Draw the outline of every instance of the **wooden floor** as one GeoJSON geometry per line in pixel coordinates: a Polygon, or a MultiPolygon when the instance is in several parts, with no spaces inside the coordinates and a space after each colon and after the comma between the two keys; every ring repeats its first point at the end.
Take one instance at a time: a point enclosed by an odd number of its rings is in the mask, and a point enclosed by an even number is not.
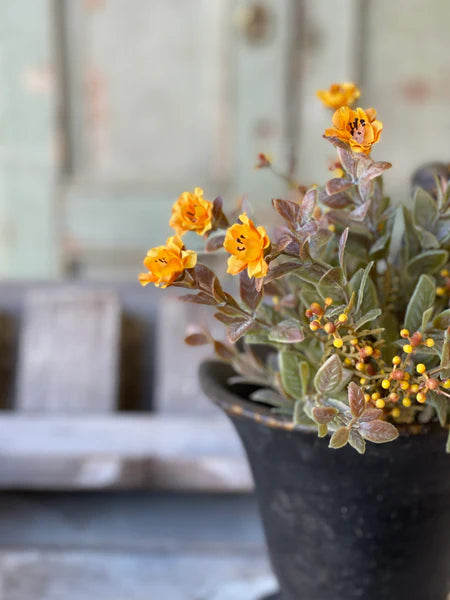
{"type": "Polygon", "coordinates": [[[254,600],[274,590],[275,584],[268,562],[254,499],[249,495],[236,496],[175,495],[119,492],[115,493],[46,494],[19,494],[7,493],[0,495],[0,600],[254,600]]]}

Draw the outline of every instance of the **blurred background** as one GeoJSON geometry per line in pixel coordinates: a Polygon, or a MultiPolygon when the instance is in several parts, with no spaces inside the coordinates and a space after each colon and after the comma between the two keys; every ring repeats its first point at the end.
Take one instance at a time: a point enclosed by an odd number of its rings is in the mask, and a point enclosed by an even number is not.
{"type": "Polygon", "coordinates": [[[385,178],[387,192],[399,202],[408,201],[411,172],[426,161],[450,161],[450,3],[446,0],[72,0],[0,1],[0,408],[0,598],[7,600],[204,600],[247,600],[273,589],[247,467],[239,443],[225,418],[200,394],[195,370],[206,352],[182,346],[185,325],[205,314],[178,304],[169,291],[141,290],[136,278],[147,249],[166,240],[171,205],[182,191],[201,186],[209,200],[220,194],[231,207],[243,193],[264,216],[272,198],[287,193],[282,181],[268,172],[255,170],[257,153],[267,152],[281,172],[293,168],[302,184],[324,183],[334,151],[321,137],[331,117],[315,96],[316,90],[338,81],[355,81],[362,90],[361,107],[375,107],[385,128],[373,156],[395,165],[385,178]]]}

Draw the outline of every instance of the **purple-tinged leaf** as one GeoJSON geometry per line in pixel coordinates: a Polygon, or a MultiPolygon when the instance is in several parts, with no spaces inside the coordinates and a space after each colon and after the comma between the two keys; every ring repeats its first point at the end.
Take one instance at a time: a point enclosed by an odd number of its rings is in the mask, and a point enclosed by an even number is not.
{"type": "Polygon", "coordinates": [[[326,206],[331,208],[338,209],[344,208],[352,204],[353,202],[352,198],[348,194],[344,192],[335,194],[331,196],[327,195],[324,191],[319,196],[320,202],[326,206]]]}
{"type": "Polygon", "coordinates": [[[326,183],[326,191],[329,196],[346,191],[355,185],[350,180],[343,178],[333,178],[326,183]]]}
{"type": "Polygon", "coordinates": [[[246,269],[240,273],[239,277],[240,285],[240,296],[245,305],[254,312],[262,300],[263,296],[262,289],[258,290],[257,284],[257,280],[254,278],[249,278],[246,269]]]}
{"type": "Polygon", "coordinates": [[[189,294],[179,297],[179,301],[188,302],[213,306],[216,306],[217,304],[216,300],[208,294],[204,292],[200,292],[197,294],[189,294]]]}
{"type": "Polygon", "coordinates": [[[312,407],[312,416],[316,423],[321,424],[327,424],[332,421],[339,411],[333,407],[329,407],[322,406],[318,407],[312,407]]]}
{"type": "Polygon", "coordinates": [[[231,325],[242,321],[242,317],[235,314],[233,315],[227,314],[220,312],[218,312],[214,314],[215,318],[226,325],[231,325]]]}
{"type": "Polygon", "coordinates": [[[318,370],[314,379],[314,384],[318,393],[325,395],[332,392],[338,388],[342,381],[343,376],[343,372],[341,360],[337,354],[332,354],[318,370]]]}
{"type": "Polygon", "coordinates": [[[351,218],[356,221],[363,221],[366,217],[371,204],[370,199],[363,204],[354,209],[350,214],[351,218]]]}
{"type": "Polygon", "coordinates": [[[330,448],[337,449],[344,447],[347,443],[349,438],[349,429],[346,427],[342,427],[334,432],[330,440],[329,445],[330,448]]]}
{"type": "Polygon", "coordinates": [[[302,266],[300,262],[287,261],[282,263],[275,266],[271,265],[267,274],[264,279],[264,284],[268,283],[296,270],[297,269],[302,266]]]}
{"type": "Polygon", "coordinates": [[[337,151],[338,157],[343,168],[350,175],[352,179],[355,179],[356,173],[356,167],[354,155],[348,148],[338,148],[337,151]]]}
{"type": "Polygon", "coordinates": [[[224,293],[217,277],[211,269],[202,264],[197,264],[193,269],[195,285],[201,290],[211,295],[219,302],[224,300],[224,293]]]}
{"type": "Polygon", "coordinates": [[[349,146],[339,138],[338,137],[330,136],[323,135],[323,138],[330,142],[333,145],[338,148],[340,148],[348,151],[349,150],[349,146]]]}
{"type": "Polygon", "coordinates": [[[184,342],[185,340],[185,343],[191,346],[199,346],[207,344],[211,341],[210,340],[204,333],[198,332],[197,333],[193,333],[186,336],[184,342]]]}
{"type": "Polygon", "coordinates": [[[312,217],[316,206],[318,194],[317,188],[312,188],[307,191],[303,198],[301,202],[301,216],[304,223],[308,222],[312,217]]]}
{"type": "Polygon", "coordinates": [[[280,199],[273,199],[272,202],[274,208],[280,215],[283,218],[287,221],[292,228],[297,229],[301,221],[301,210],[300,205],[294,202],[288,200],[280,199]]]}
{"type": "Polygon", "coordinates": [[[365,439],[374,443],[384,443],[394,441],[399,435],[399,433],[395,426],[388,422],[380,420],[375,420],[368,422],[360,422],[360,432],[365,439]]]}
{"type": "Polygon", "coordinates": [[[235,358],[235,354],[234,350],[227,345],[222,342],[216,340],[214,343],[214,349],[217,355],[224,360],[231,360],[235,358]]]}
{"type": "Polygon", "coordinates": [[[355,383],[351,382],[348,387],[348,395],[350,410],[354,418],[360,418],[366,408],[366,404],[363,392],[361,388],[355,383]]]}
{"type": "Polygon", "coordinates": [[[227,334],[228,340],[232,343],[236,342],[254,325],[254,321],[251,319],[245,319],[247,320],[242,320],[231,325],[227,329],[227,334]]]}
{"type": "Polygon", "coordinates": [[[216,232],[209,236],[205,244],[205,250],[208,252],[213,252],[223,248],[223,244],[225,239],[225,234],[221,232],[216,232]]]}
{"type": "Polygon", "coordinates": [[[374,162],[371,158],[362,153],[357,153],[359,154],[355,157],[356,167],[356,179],[360,179],[364,172],[368,170],[374,162]]]}
{"type": "Polygon", "coordinates": [[[276,342],[283,343],[293,343],[302,342],[304,339],[304,333],[302,329],[299,325],[297,321],[287,319],[279,323],[271,329],[268,335],[269,340],[276,342]]]}
{"type": "Polygon", "coordinates": [[[349,443],[353,448],[357,450],[358,453],[363,454],[365,453],[366,445],[364,438],[361,435],[357,430],[352,429],[350,432],[349,437],[349,443]]]}
{"type": "Polygon", "coordinates": [[[381,409],[371,408],[367,408],[359,419],[360,422],[368,422],[373,421],[379,419],[383,411],[381,409]]]}
{"type": "Polygon", "coordinates": [[[220,218],[220,217],[222,213],[223,203],[223,199],[219,196],[214,199],[213,204],[212,212],[213,218],[220,218]]]}
{"type": "Polygon", "coordinates": [[[374,162],[367,167],[361,175],[360,179],[370,180],[380,176],[386,170],[390,169],[393,165],[391,163],[382,161],[377,161],[379,162],[374,162]]]}

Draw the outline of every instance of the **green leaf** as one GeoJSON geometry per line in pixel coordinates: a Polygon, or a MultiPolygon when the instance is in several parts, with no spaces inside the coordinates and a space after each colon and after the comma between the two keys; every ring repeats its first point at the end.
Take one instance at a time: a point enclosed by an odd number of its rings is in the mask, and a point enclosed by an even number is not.
{"type": "Polygon", "coordinates": [[[372,281],[368,279],[370,271],[374,263],[372,260],[365,269],[360,269],[355,273],[350,282],[350,291],[357,293],[357,303],[355,309],[357,313],[362,305],[363,299],[365,308],[369,309],[369,310],[378,306],[374,285],[372,281]]]}
{"type": "Polygon", "coordinates": [[[399,435],[399,433],[395,426],[388,422],[380,420],[375,420],[367,422],[360,422],[360,433],[365,439],[374,443],[386,443],[395,440],[399,435]]]}
{"type": "Polygon", "coordinates": [[[450,430],[449,428],[449,432],[446,445],[446,453],[450,454],[450,430]]]}
{"type": "Polygon", "coordinates": [[[448,252],[444,250],[428,250],[416,256],[407,263],[407,272],[413,277],[420,273],[428,273],[433,274],[443,267],[448,261],[448,252]]]}
{"type": "Polygon", "coordinates": [[[445,396],[429,390],[427,394],[427,403],[428,403],[435,408],[440,423],[443,428],[446,424],[450,407],[450,400],[445,396]]]}
{"type": "Polygon", "coordinates": [[[282,384],[287,393],[294,398],[298,400],[303,398],[304,394],[299,370],[300,356],[294,352],[286,350],[279,353],[279,364],[282,384]]]}
{"type": "Polygon", "coordinates": [[[291,404],[277,392],[270,388],[262,388],[255,391],[250,394],[250,399],[253,401],[268,404],[273,406],[284,407],[288,405],[291,406],[291,404]]]}
{"type": "Polygon", "coordinates": [[[310,374],[310,369],[309,364],[305,361],[300,361],[299,366],[300,380],[301,378],[302,387],[305,392],[305,394],[308,389],[309,380],[310,374]]]}
{"type": "Polygon", "coordinates": [[[301,400],[297,400],[294,407],[293,417],[293,421],[295,425],[313,426],[317,424],[309,417],[305,411],[305,403],[301,400]]]}
{"type": "Polygon", "coordinates": [[[433,327],[439,329],[444,330],[450,327],[450,309],[446,309],[434,318],[433,323],[433,327]]]}
{"type": "Polygon", "coordinates": [[[421,275],[411,298],[406,309],[405,326],[411,333],[416,331],[421,327],[423,313],[434,305],[435,295],[435,286],[434,279],[427,275],[421,275]]]}
{"type": "Polygon", "coordinates": [[[416,256],[420,250],[420,240],[414,225],[414,222],[411,211],[407,207],[403,206],[404,231],[406,252],[407,257],[416,256]]]}
{"type": "Polygon", "coordinates": [[[366,444],[364,439],[361,435],[357,430],[352,429],[350,432],[348,441],[351,446],[359,452],[357,453],[364,454],[366,449],[366,444]]]}
{"type": "Polygon", "coordinates": [[[380,308],[376,308],[371,310],[364,315],[359,319],[355,325],[355,330],[357,330],[367,323],[373,321],[379,317],[381,315],[382,311],[380,308]]]}
{"type": "Polygon", "coordinates": [[[327,424],[319,424],[318,427],[318,437],[321,438],[325,437],[326,436],[328,432],[328,428],[327,424]]]}
{"type": "Polygon", "coordinates": [[[442,370],[441,375],[442,378],[450,378],[450,338],[449,329],[447,329],[445,333],[444,339],[444,343],[442,348],[441,361],[440,365],[442,370]]]}
{"type": "Polygon", "coordinates": [[[304,334],[302,329],[297,321],[288,319],[278,323],[275,327],[271,329],[268,335],[268,339],[275,342],[284,343],[296,343],[300,342],[304,340],[304,334]]]}
{"type": "Polygon", "coordinates": [[[343,370],[341,361],[337,354],[332,354],[327,360],[318,370],[314,379],[314,384],[317,391],[324,395],[328,394],[337,389],[341,383],[343,376],[343,370]]]}
{"type": "Polygon", "coordinates": [[[346,273],[345,258],[344,254],[349,232],[349,228],[347,227],[343,232],[341,235],[339,242],[339,252],[338,250],[339,258],[339,262],[344,278],[345,281],[346,277],[346,273]]]}
{"type": "Polygon", "coordinates": [[[338,449],[344,447],[347,443],[349,439],[349,431],[347,427],[342,427],[334,432],[330,440],[329,444],[329,448],[338,449]]]}
{"type": "Polygon", "coordinates": [[[428,309],[423,313],[421,325],[421,331],[424,332],[430,320],[434,310],[434,307],[431,307],[428,309]]]}
{"type": "Polygon", "coordinates": [[[438,210],[436,202],[430,194],[421,188],[417,188],[414,199],[414,215],[415,223],[427,230],[432,230],[435,222],[438,217],[438,210]]]}

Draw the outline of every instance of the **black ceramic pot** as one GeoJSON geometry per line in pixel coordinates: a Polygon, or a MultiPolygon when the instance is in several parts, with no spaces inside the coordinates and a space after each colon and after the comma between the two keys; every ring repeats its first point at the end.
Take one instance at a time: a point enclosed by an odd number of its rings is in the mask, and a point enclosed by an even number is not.
{"type": "Polygon", "coordinates": [[[251,467],[272,565],[280,586],[279,600],[445,600],[450,589],[450,456],[445,453],[445,432],[429,432],[425,435],[401,435],[394,443],[378,445],[368,443],[366,454],[362,456],[352,449],[330,450],[326,439],[319,439],[315,432],[303,427],[293,427],[289,420],[273,416],[269,410],[245,399],[245,386],[229,387],[226,380],[234,372],[224,363],[206,362],[201,366],[200,377],[204,392],[228,414],[242,439],[251,467]]]}

